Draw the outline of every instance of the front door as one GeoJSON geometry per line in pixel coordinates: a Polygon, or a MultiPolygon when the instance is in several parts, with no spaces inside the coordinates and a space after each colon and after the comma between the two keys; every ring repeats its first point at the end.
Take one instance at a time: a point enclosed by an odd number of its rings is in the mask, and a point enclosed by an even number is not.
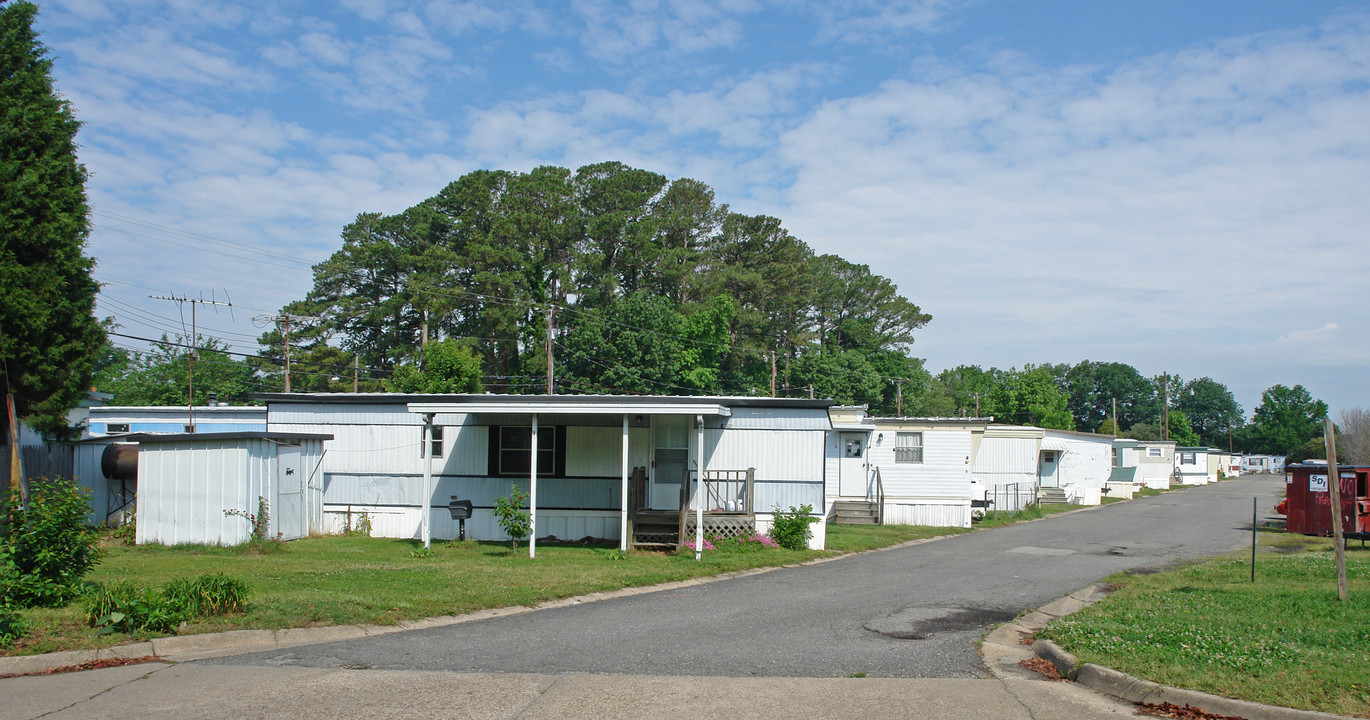
{"type": "Polygon", "coordinates": [[[838,438],[839,446],[839,494],[844,497],[866,497],[868,492],[866,445],[868,434],[862,433],[840,433],[838,438]]]}
{"type": "Polygon", "coordinates": [[[277,445],[276,506],[269,510],[275,517],[277,531],[284,540],[303,538],[307,533],[307,525],[305,517],[303,457],[300,446],[277,445]]]}
{"type": "Polygon", "coordinates": [[[1042,450],[1039,468],[1040,487],[1059,487],[1058,467],[1060,463],[1062,452],[1055,450],[1042,450]]]}
{"type": "Polygon", "coordinates": [[[689,435],[689,417],[656,416],[653,421],[653,464],[649,508],[659,510],[680,510],[680,491],[686,482],[688,471],[689,435]]]}

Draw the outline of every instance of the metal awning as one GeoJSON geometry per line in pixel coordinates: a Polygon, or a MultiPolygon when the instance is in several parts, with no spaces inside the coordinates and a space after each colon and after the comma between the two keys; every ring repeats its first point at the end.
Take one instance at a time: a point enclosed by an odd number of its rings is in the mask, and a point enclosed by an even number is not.
{"type": "Polygon", "coordinates": [[[676,401],[659,403],[634,403],[618,401],[602,402],[562,402],[552,403],[529,399],[517,400],[496,400],[473,402],[416,402],[406,403],[409,413],[430,414],[527,414],[550,415],[698,415],[731,417],[731,408],[718,403],[704,402],[697,403],[676,401]]]}
{"type": "Polygon", "coordinates": [[[1054,451],[1065,452],[1069,451],[1069,445],[1062,439],[1051,437],[1046,437],[1042,439],[1040,449],[1044,451],[1054,451]]]}

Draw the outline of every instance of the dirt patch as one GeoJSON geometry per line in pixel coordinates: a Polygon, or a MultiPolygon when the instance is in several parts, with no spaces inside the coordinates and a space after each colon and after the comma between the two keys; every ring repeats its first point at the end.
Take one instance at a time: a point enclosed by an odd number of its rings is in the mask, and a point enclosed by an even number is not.
{"type": "Polygon", "coordinates": [[[1064,679],[1060,674],[1055,665],[1051,662],[1043,658],[1034,657],[1020,661],[1020,666],[1037,673],[1052,681],[1061,681],[1064,679]]]}
{"type": "Polygon", "coordinates": [[[151,662],[166,662],[154,655],[148,655],[134,658],[107,658],[73,665],[50,668],[43,671],[27,673],[18,673],[0,674],[0,679],[5,679],[25,676],[48,675],[61,673],[85,671],[90,670],[139,664],[151,662]]]}

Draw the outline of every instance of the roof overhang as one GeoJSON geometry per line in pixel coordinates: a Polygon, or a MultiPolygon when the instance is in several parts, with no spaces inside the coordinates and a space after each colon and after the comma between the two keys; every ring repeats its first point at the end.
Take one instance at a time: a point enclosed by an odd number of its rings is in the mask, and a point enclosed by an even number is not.
{"type": "Polygon", "coordinates": [[[1064,452],[1069,451],[1069,444],[1062,439],[1048,436],[1043,438],[1040,446],[1040,450],[1045,451],[1057,451],[1064,452]]]}
{"type": "Polygon", "coordinates": [[[611,401],[559,402],[553,403],[530,399],[518,400],[489,400],[473,402],[407,402],[407,408],[410,413],[425,414],[511,414],[564,415],[699,415],[725,417],[731,417],[731,408],[718,403],[702,402],[670,402],[652,403],[611,401]]]}

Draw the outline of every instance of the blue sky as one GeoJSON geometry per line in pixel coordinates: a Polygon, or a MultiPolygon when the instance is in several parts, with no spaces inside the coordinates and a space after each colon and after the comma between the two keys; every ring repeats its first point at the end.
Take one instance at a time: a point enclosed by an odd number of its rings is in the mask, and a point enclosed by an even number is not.
{"type": "Polygon", "coordinates": [[[154,291],[233,297],[234,312],[205,315],[201,325],[246,352],[259,332],[250,319],[303,296],[312,283],[309,268],[339,247],[338,231],[360,211],[402,211],[471,169],[582,165],[607,159],[708,183],[737,212],[773,214],[819,252],[835,252],[890,277],[934,319],[912,348],[933,371],[963,363],[1003,367],[1087,359],[1128,362],[1146,374],[1210,375],[1232,388],[1248,414],[1269,385],[1302,383],[1334,408],[1370,405],[1370,52],[1370,5],[1310,0],[1175,2],[890,1],[488,2],[350,0],[253,5],[213,0],[65,0],[40,3],[39,30],[55,56],[58,87],[77,107],[95,225],[89,246],[106,287],[100,305],[132,334],[177,332],[181,321],[174,305],[145,298],[154,291]]]}

